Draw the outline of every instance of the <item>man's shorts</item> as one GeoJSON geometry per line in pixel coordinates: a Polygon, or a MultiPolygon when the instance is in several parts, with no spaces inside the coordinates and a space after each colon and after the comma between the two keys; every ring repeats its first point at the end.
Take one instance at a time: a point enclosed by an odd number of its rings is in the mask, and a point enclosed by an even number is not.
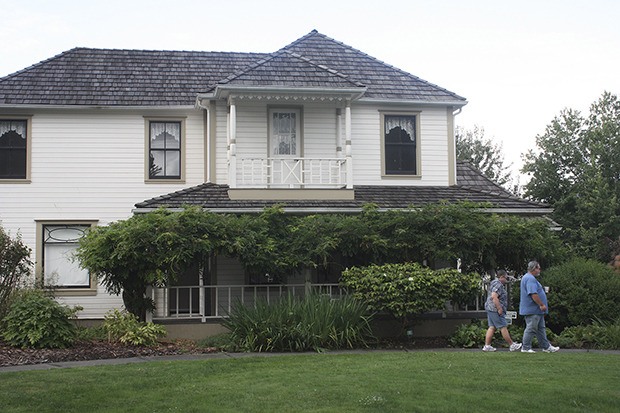
{"type": "Polygon", "coordinates": [[[507,327],[507,321],[505,317],[505,314],[499,315],[498,312],[487,311],[487,318],[489,327],[494,327],[498,329],[502,328],[507,327]]]}

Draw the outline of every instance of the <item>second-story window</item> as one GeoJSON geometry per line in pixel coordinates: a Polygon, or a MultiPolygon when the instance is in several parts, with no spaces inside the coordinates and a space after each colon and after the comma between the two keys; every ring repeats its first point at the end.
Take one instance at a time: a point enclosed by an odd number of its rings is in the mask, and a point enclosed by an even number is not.
{"type": "Polygon", "coordinates": [[[173,121],[150,121],[149,126],[149,179],[181,179],[182,162],[181,122],[173,121]]]}
{"type": "Polygon", "coordinates": [[[27,120],[8,120],[0,119],[0,179],[27,179],[27,120]]]}
{"type": "Polygon", "coordinates": [[[419,175],[419,170],[418,159],[419,155],[418,138],[418,115],[410,115],[384,114],[383,118],[384,168],[385,175],[419,175]]]}
{"type": "Polygon", "coordinates": [[[275,157],[279,157],[300,156],[300,140],[301,136],[300,131],[300,111],[297,109],[272,109],[270,112],[271,155],[275,157]]]}

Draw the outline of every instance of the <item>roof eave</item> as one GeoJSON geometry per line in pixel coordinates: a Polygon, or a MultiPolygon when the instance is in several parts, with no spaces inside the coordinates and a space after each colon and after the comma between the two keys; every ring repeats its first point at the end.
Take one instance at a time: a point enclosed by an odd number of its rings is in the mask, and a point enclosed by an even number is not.
{"type": "Polygon", "coordinates": [[[5,109],[63,109],[86,110],[112,110],[119,109],[124,110],[131,109],[142,110],[146,109],[163,110],[169,110],[172,108],[176,110],[182,110],[195,109],[195,105],[118,105],[69,105],[47,104],[0,104],[0,108],[5,109]]]}
{"type": "Polygon", "coordinates": [[[389,104],[412,105],[437,106],[443,106],[462,107],[468,104],[468,101],[464,100],[463,101],[453,100],[433,100],[411,99],[398,99],[376,98],[372,98],[364,97],[357,100],[358,103],[379,104],[389,104]]]}
{"type": "Polygon", "coordinates": [[[304,87],[282,86],[249,86],[227,85],[218,85],[212,92],[204,93],[199,93],[197,97],[199,100],[208,99],[224,99],[236,96],[280,95],[295,96],[336,96],[342,98],[353,100],[360,99],[368,89],[364,87],[338,88],[318,87],[304,87]]]}

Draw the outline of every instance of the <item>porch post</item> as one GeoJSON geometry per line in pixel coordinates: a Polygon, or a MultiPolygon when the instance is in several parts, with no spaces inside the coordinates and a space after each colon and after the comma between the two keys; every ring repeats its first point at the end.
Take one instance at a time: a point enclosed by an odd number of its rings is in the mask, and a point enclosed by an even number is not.
{"type": "Polygon", "coordinates": [[[198,276],[199,280],[198,279],[199,289],[199,315],[201,315],[201,320],[203,323],[206,322],[205,311],[205,299],[204,278],[203,280],[204,272],[204,261],[201,256],[201,260],[199,266],[198,276]]]}
{"type": "MultiPolygon", "coordinates": [[[[155,297],[153,287],[149,284],[146,289],[146,297],[150,297],[154,302],[155,297]]],[[[148,322],[152,322],[153,320],[153,311],[151,310],[152,311],[147,310],[146,313],[145,321],[148,322]]]]}
{"type": "Polygon", "coordinates": [[[345,145],[346,167],[346,189],[353,189],[353,173],[352,162],[351,139],[351,102],[347,100],[345,108],[345,145]]]}
{"type": "Polygon", "coordinates": [[[339,108],[337,109],[336,110],[336,150],[337,158],[341,158],[342,156],[342,121],[342,112],[340,108],[339,108]]]}
{"type": "Polygon", "coordinates": [[[236,188],[237,186],[236,178],[237,174],[236,159],[236,105],[234,99],[230,99],[229,103],[230,105],[229,130],[229,188],[236,188]]]}

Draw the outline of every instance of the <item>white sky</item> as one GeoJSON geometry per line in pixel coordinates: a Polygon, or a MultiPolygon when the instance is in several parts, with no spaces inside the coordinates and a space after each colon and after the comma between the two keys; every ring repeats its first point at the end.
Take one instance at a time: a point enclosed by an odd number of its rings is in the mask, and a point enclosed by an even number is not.
{"type": "Polygon", "coordinates": [[[502,144],[507,162],[513,162],[517,170],[521,165],[520,155],[535,147],[535,139],[561,110],[568,107],[587,113],[589,107],[605,90],[620,95],[620,0],[529,0],[513,1],[491,0],[316,0],[309,2],[266,0],[104,0],[0,0],[0,76],[4,76],[75,47],[132,49],[273,52],[315,29],[381,60],[465,97],[469,102],[455,120],[457,125],[470,129],[477,125],[485,128],[485,136],[502,144]]]}

